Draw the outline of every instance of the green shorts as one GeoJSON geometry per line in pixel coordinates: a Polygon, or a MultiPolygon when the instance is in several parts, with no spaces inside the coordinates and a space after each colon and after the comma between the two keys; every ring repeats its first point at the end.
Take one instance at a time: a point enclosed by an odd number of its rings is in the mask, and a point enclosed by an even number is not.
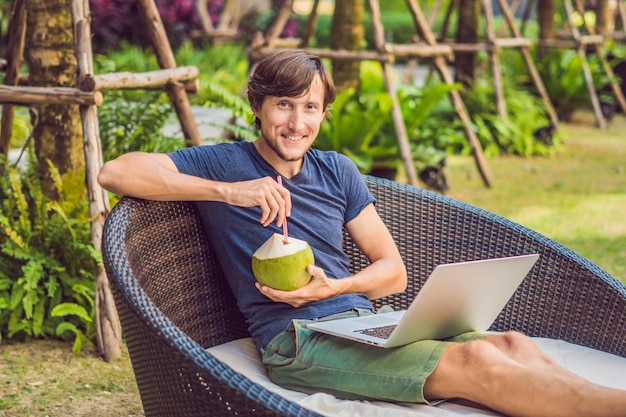
{"type": "MultiPolygon", "coordinates": [[[[308,393],[321,392],[329,393],[343,399],[355,399],[378,400],[418,403],[429,403],[424,399],[423,390],[425,381],[435,368],[445,350],[451,343],[471,340],[483,337],[481,333],[466,333],[451,339],[420,341],[400,347],[386,349],[351,341],[310,330],[305,327],[307,320],[294,320],[289,328],[275,337],[266,347],[263,352],[263,361],[273,382],[284,387],[308,393]]],[[[345,316],[355,316],[375,313],[369,310],[355,310],[341,314],[345,316]]]]}

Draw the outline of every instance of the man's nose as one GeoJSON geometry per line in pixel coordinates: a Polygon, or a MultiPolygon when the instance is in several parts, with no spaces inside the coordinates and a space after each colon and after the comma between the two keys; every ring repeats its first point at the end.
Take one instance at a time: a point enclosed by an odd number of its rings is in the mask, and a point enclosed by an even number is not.
{"type": "Polygon", "coordinates": [[[291,114],[289,122],[289,128],[294,131],[299,131],[303,129],[305,125],[304,120],[304,116],[301,110],[300,110],[295,109],[291,114]]]}

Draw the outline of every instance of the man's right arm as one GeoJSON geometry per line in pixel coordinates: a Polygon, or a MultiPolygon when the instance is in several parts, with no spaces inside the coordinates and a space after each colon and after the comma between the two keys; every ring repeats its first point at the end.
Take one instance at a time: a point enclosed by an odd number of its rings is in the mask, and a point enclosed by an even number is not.
{"type": "Polygon", "coordinates": [[[291,213],[291,201],[289,191],[272,178],[267,177],[241,182],[219,182],[181,173],[168,155],[142,152],[130,152],[106,163],[99,172],[98,181],[102,187],[116,194],[154,200],[216,201],[243,207],[259,206],[262,211],[260,222],[265,226],[276,220],[278,227],[282,226],[282,220],[291,213]]]}
{"type": "Polygon", "coordinates": [[[101,186],[115,194],[155,200],[205,200],[224,201],[224,184],[180,173],[172,160],[168,155],[139,152],[133,152],[121,156],[105,164],[98,175],[98,181],[101,186]]]}

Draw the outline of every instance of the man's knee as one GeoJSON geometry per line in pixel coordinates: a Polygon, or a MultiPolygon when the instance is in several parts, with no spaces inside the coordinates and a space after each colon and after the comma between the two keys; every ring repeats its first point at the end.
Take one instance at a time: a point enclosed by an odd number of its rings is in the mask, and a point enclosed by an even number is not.
{"type": "Polygon", "coordinates": [[[468,341],[455,346],[457,366],[469,368],[477,368],[486,371],[488,371],[491,365],[498,363],[501,359],[505,359],[507,355],[503,355],[502,349],[495,343],[486,339],[478,339],[476,340],[468,341]]]}
{"type": "Polygon", "coordinates": [[[538,350],[531,338],[517,331],[510,331],[506,332],[488,335],[485,339],[496,346],[500,350],[508,356],[517,356],[518,354],[531,353],[536,353],[538,350]]]}
{"type": "Polygon", "coordinates": [[[485,340],[491,343],[507,357],[515,361],[521,365],[537,367],[550,366],[556,365],[554,360],[547,356],[538,348],[530,337],[518,332],[510,331],[511,332],[500,333],[487,336],[485,340]]]}
{"type": "Polygon", "coordinates": [[[522,333],[515,331],[506,331],[508,332],[501,333],[491,334],[485,337],[485,339],[497,346],[500,350],[507,351],[527,348],[533,346],[535,345],[530,338],[522,333]]]}
{"type": "Polygon", "coordinates": [[[493,385],[500,379],[513,362],[494,344],[483,338],[451,345],[445,351],[433,375],[439,378],[432,378],[433,385],[438,388],[443,387],[443,393],[464,398],[480,398],[498,387],[493,385]]]}
{"type": "Polygon", "coordinates": [[[537,354],[538,350],[531,339],[523,334],[518,332],[506,332],[502,333],[490,334],[483,338],[457,344],[448,348],[447,357],[448,364],[464,369],[468,372],[473,373],[477,372],[486,374],[495,373],[510,366],[516,366],[524,363],[526,358],[539,356],[537,354]]]}
{"type": "Polygon", "coordinates": [[[424,394],[426,399],[449,398],[457,397],[464,398],[479,398],[493,389],[492,382],[497,379],[496,375],[502,368],[503,360],[507,361],[505,355],[492,343],[483,339],[478,339],[469,341],[451,344],[445,351],[433,373],[429,376],[424,387],[424,394]]]}
{"type": "Polygon", "coordinates": [[[518,359],[536,355],[537,350],[532,340],[524,334],[517,332],[511,331],[509,332],[490,334],[484,338],[462,343],[457,347],[456,359],[461,366],[473,367],[476,366],[486,372],[490,372],[495,369],[500,369],[507,362],[513,361],[519,363],[518,359]]]}

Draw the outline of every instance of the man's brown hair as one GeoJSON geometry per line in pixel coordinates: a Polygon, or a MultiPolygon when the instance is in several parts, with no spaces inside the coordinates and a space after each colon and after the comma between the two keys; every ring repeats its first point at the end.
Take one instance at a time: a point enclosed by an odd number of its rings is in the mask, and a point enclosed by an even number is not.
{"type": "MultiPolygon", "coordinates": [[[[255,111],[260,109],[265,98],[270,96],[279,97],[298,97],[309,90],[315,76],[319,75],[325,89],[323,108],[325,113],[329,105],[334,101],[336,92],[331,76],[320,58],[302,50],[286,49],[266,58],[259,62],[248,82],[248,98],[251,108],[255,111]]],[[[257,128],[261,128],[261,121],[255,116],[255,124],[257,128]]]]}

